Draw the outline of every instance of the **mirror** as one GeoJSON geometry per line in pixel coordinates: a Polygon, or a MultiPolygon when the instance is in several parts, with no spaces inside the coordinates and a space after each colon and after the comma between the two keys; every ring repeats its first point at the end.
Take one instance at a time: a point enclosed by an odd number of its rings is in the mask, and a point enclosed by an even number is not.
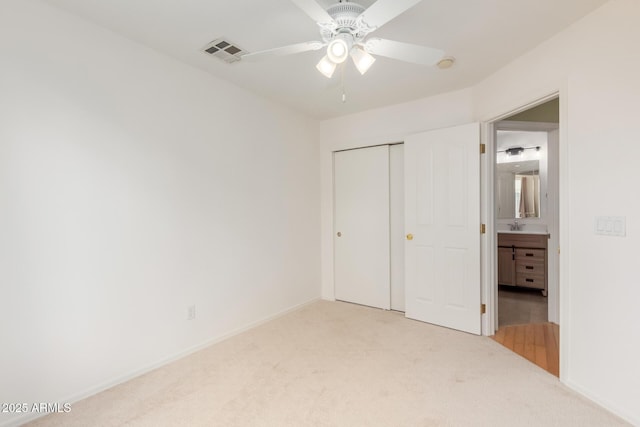
{"type": "Polygon", "coordinates": [[[523,161],[497,164],[497,213],[499,219],[540,218],[540,180],[539,171],[540,169],[539,160],[525,160],[523,161]]]}
{"type": "Polygon", "coordinates": [[[497,129],[496,176],[496,210],[498,219],[538,219],[544,217],[545,209],[545,199],[540,196],[546,194],[547,142],[547,133],[539,131],[529,131],[497,129]]]}

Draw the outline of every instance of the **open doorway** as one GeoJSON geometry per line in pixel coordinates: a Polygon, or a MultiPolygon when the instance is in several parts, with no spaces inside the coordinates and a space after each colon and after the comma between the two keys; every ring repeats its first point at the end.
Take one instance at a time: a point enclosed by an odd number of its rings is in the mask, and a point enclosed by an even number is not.
{"type": "Polygon", "coordinates": [[[559,203],[558,167],[559,161],[559,100],[557,97],[493,123],[494,151],[495,248],[497,256],[495,292],[497,296],[497,306],[494,312],[496,328],[495,340],[557,376],[559,375],[559,317],[558,313],[559,279],[558,263],[559,203]]]}

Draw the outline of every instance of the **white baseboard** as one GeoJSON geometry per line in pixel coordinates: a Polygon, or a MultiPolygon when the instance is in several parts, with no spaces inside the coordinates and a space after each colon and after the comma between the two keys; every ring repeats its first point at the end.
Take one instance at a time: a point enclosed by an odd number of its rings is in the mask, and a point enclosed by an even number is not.
{"type": "Polygon", "coordinates": [[[634,426],[640,426],[640,418],[631,414],[609,401],[600,397],[588,390],[570,380],[565,380],[564,384],[577,393],[600,406],[634,426]]]}
{"type": "MultiPolygon", "coordinates": [[[[320,300],[320,298],[316,297],[312,299],[263,318],[219,336],[209,339],[204,342],[186,349],[173,355],[163,358],[156,362],[118,377],[104,382],[80,392],[64,398],[51,400],[55,402],[74,403],[123,383],[194,353],[207,347],[225,340],[292,312],[320,300]]],[[[26,414],[0,423],[0,427],[16,427],[41,417],[48,415],[48,413],[38,413],[34,414],[26,414]]]]}

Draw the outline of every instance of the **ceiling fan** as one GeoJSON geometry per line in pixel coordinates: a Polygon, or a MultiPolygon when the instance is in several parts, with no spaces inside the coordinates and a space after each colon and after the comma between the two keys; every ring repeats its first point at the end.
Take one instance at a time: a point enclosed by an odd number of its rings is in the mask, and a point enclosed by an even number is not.
{"type": "Polygon", "coordinates": [[[251,61],[299,53],[326,48],[326,54],[315,67],[327,78],[331,78],[337,66],[345,61],[350,56],[361,74],[365,74],[375,61],[374,55],[383,56],[407,62],[431,66],[442,60],[452,61],[449,66],[453,63],[452,58],[443,58],[444,52],[438,49],[379,38],[368,38],[369,34],[420,2],[422,0],[378,0],[367,9],[357,3],[345,0],[331,6],[326,10],[314,0],[290,0],[294,3],[316,22],[320,29],[321,41],[310,41],[243,55],[242,61],[251,61]]]}

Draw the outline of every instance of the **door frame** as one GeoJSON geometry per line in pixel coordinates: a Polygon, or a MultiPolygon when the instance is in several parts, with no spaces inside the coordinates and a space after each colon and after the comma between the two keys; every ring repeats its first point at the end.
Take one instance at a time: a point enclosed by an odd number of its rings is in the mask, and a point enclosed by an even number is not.
{"type": "Polygon", "coordinates": [[[481,159],[481,198],[484,202],[481,206],[481,222],[487,225],[487,232],[481,242],[482,290],[482,300],[487,309],[482,322],[482,334],[489,337],[495,333],[497,324],[497,239],[495,213],[495,171],[494,162],[496,150],[495,141],[495,123],[508,117],[532,108],[558,97],[560,104],[558,162],[558,213],[559,244],[558,265],[559,272],[558,283],[558,319],[562,326],[560,330],[560,379],[565,383],[567,378],[568,342],[570,334],[570,325],[563,321],[564,315],[570,306],[566,298],[569,294],[570,272],[568,267],[569,241],[568,205],[569,173],[569,156],[567,132],[566,126],[568,113],[567,102],[567,90],[565,85],[558,85],[527,97],[501,108],[491,115],[481,118],[481,141],[486,147],[486,153],[481,159]]]}

